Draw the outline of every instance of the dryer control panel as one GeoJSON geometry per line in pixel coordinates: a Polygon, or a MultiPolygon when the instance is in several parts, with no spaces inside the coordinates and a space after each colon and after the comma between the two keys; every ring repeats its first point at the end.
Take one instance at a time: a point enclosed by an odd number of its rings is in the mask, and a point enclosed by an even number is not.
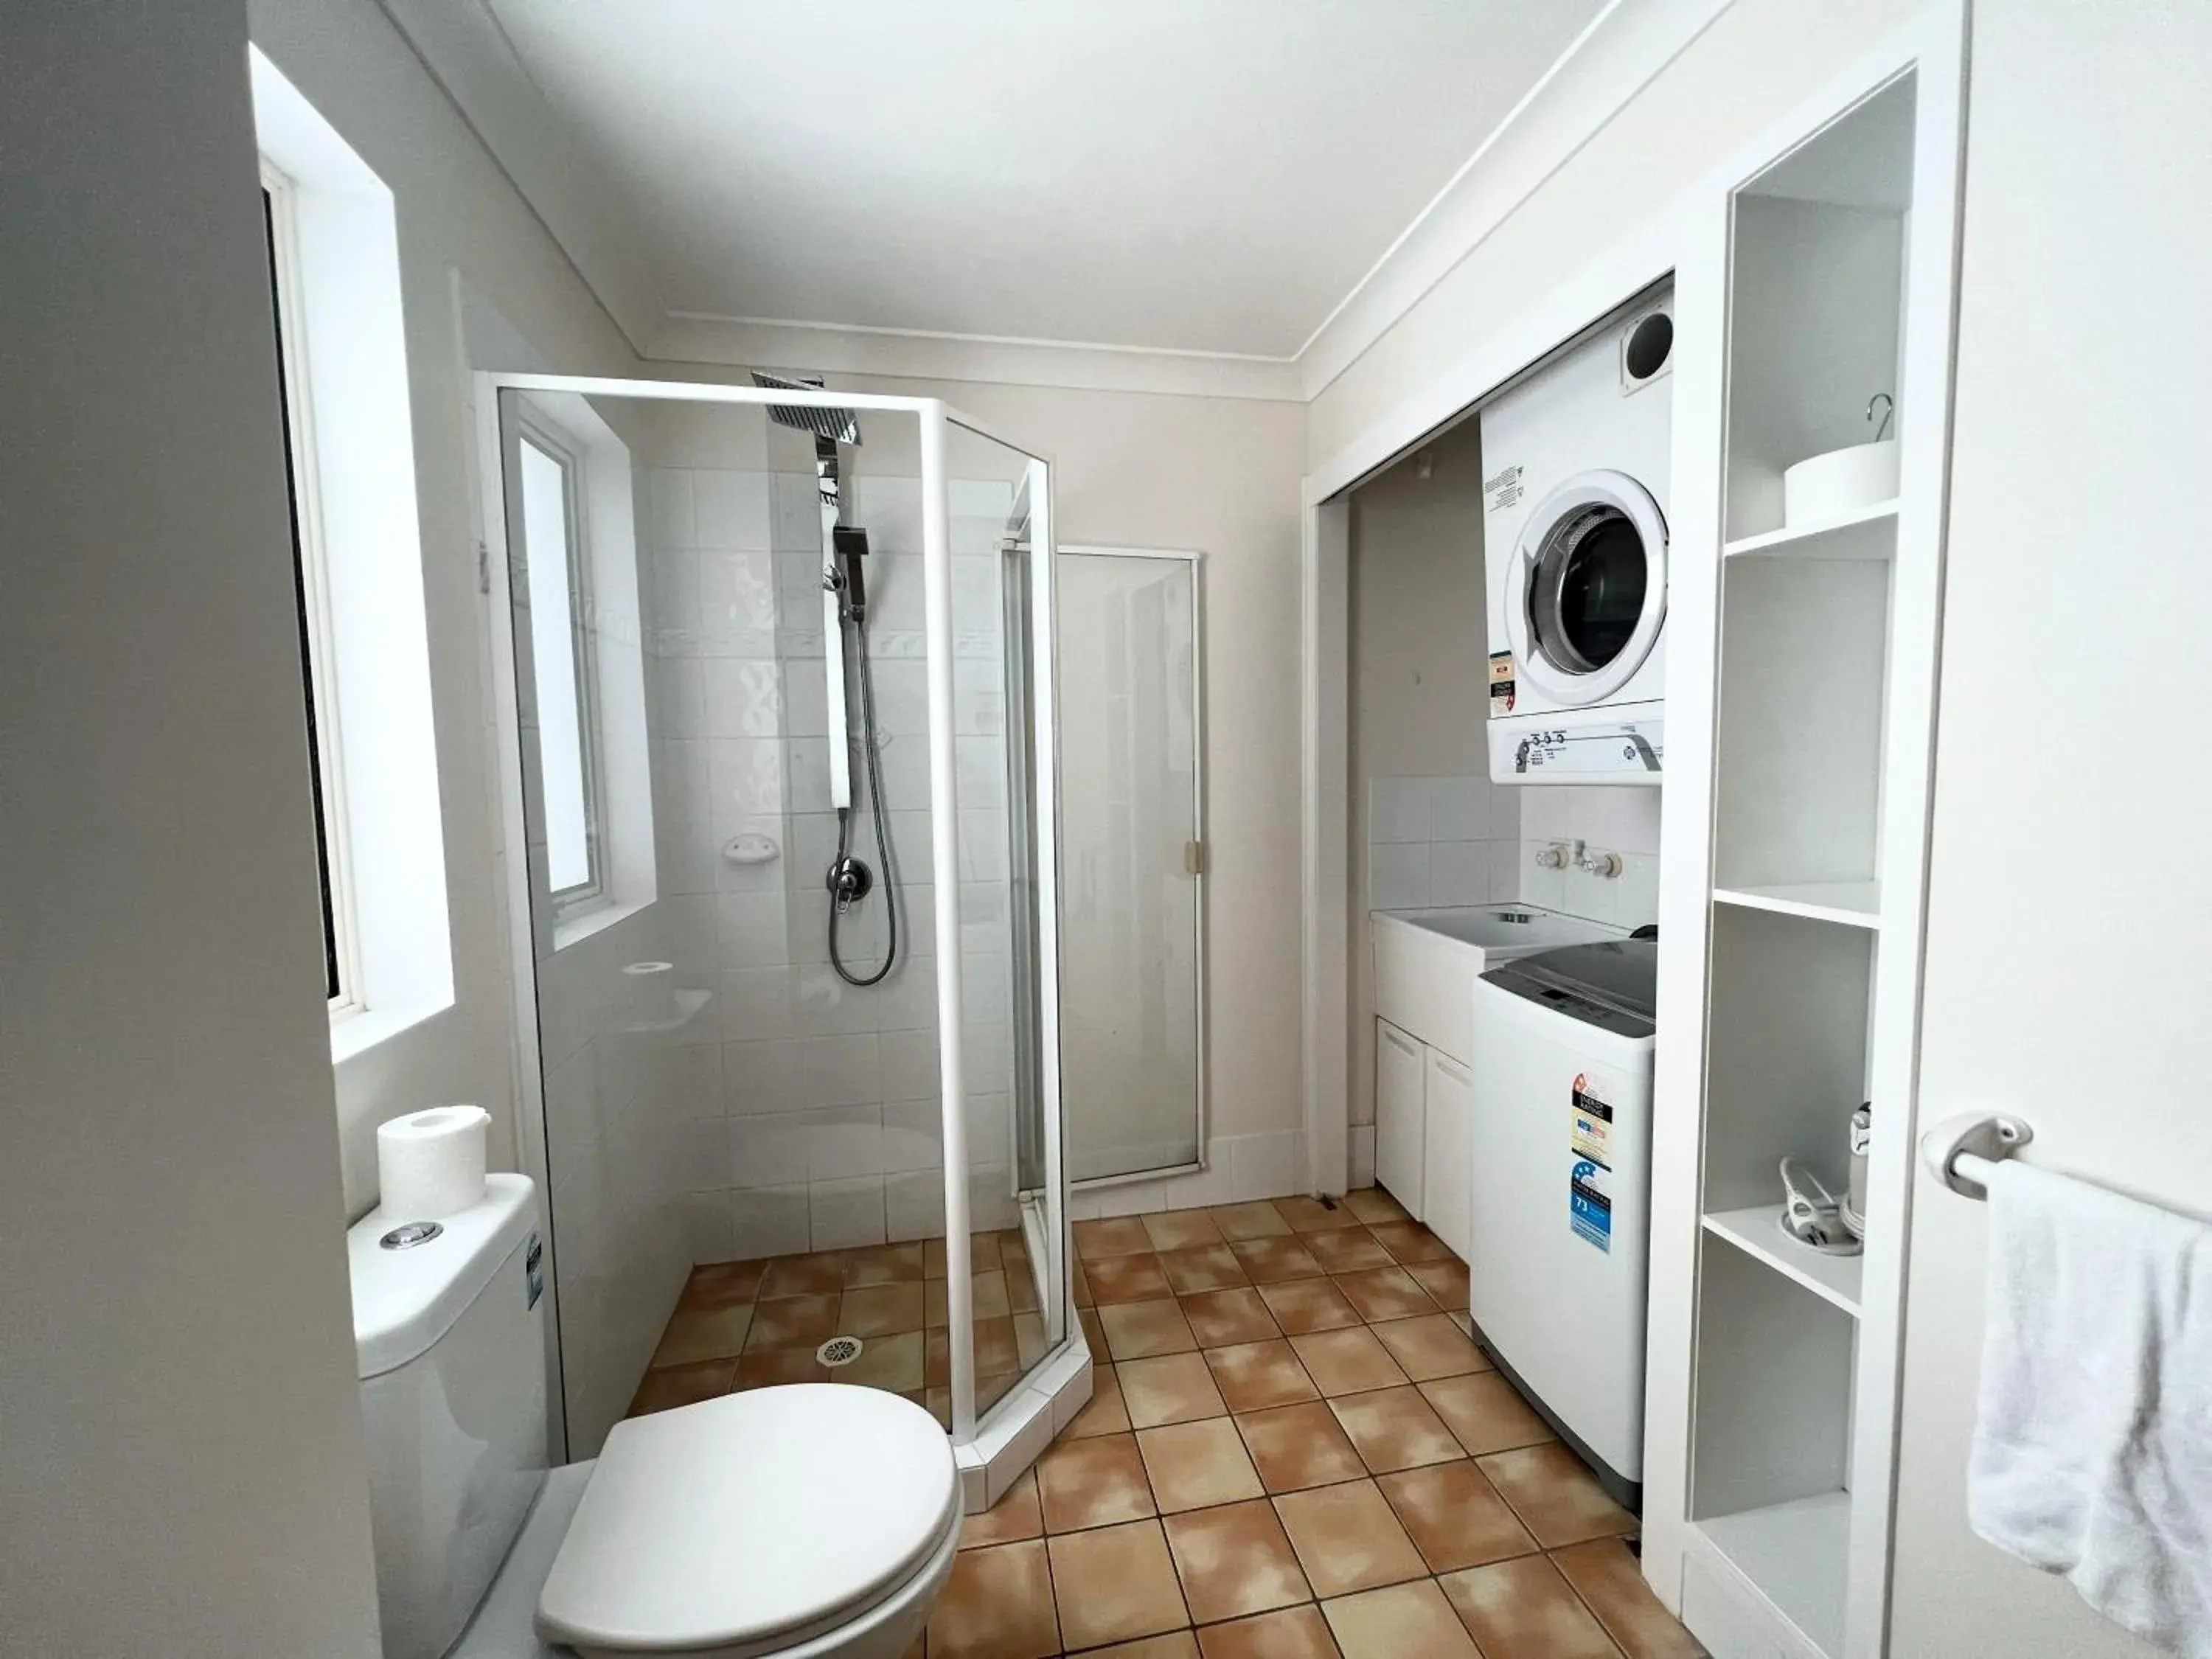
{"type": "Polygon", "coordinates": [[[1662,780],[1664,717],[1567,724],[1553,716],[1547,719],[1492,720],[1488,726],[1492,780],[1500,783],[1595,784],[1659,784],[1662,780]]]}

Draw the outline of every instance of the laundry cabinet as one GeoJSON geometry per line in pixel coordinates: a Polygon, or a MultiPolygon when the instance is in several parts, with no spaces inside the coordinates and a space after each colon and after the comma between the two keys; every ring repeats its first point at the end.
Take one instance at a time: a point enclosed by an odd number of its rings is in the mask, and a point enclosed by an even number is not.
{"type": "Polygon", "coordinates": [[[1463,1259],[1469,1246],[1473,1091],[1468,1069],[1456,1059],[1383,1019],[1376,1019],[1376,1182],[1463,1259]]]}

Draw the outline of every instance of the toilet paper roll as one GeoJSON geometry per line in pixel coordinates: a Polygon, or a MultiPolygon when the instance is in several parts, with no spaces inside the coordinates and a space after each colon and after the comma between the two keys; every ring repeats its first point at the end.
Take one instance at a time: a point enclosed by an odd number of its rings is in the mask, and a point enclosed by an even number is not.
{"type": "Polygon", "coordinates": [[[436,1219],[469,1208],[482,1200],[485,1192],[488,1114],[473,1104],[431,1109],[385,1122],[378,1129],[380,1206],[387,1216],[404,1220],[436,1219]]]}

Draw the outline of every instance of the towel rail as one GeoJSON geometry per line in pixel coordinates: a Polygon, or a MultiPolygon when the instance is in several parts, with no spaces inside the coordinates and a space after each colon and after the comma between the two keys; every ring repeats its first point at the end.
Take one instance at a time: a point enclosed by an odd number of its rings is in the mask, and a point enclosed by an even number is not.
{"type": "Polygon", "coordinates": [[[1978,1200],[1987,1199],[1986,1180],[1996,1164],[2033,1139],[2033,1130],[2024,1120],[2007,1115],[1971,1113],[1948,1118],[1931,1127],[1921,1139],[1919,1148],[1923,1163],[1929,1174],[1954,1193],[1978,1200]]]}

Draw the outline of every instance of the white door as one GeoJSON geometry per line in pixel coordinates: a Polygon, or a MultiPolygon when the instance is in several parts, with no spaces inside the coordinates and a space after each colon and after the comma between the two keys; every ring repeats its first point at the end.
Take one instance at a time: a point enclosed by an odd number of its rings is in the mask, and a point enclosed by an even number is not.
{"type": "MultiPolygon", "coordinates": [[[[1966,1109],[2018,1113],[2036,1133],[2025,1160],[2202,1215],[2212,1209],[2212,1135],[2206,1127],[2204,1010],[2212,1006],[2212,860],[2173,851],[2169,831],[2193,837],[2208,799],[2194,728],[2212,702],[2212,658],[2203,643],[2212,580],[2197,510],[2176,524],[2173,496],[2149,481],[2201,478],[2212,428],[2196,366],[2212,361],[2212,313],[2202,303],[2212,238],[2203,215],[2173,213],[2173,203],[2212,199],[2212,124],[2201,95],[2212,50],[2212,8],[1975,8],[1939,731],[1935,779],[1919,1112],[1922,1127],[1966,1109]],[[2048,399],[2062,365],[2069,404],[2095,419],[2053,419],[2048,399]],[[2054,932],[2064,894],[2087,903],[2063,941],[2054,932]]],[[[2130,1656],[2150,1650],[2091,1613],[2067,1584],[1999,1553],[1967,1528],[1964,1486],[1981,1346],[1987,1212],[1920,1177],[1913,1192],[1891,1654],[2130,1656]]]]}
{"type": "Polygon", "coordinates": [[[1470,1204],[1474,1101],[1472,1077],[1467,1068],[1438,1050],[1427,1050],[1425,1079],[1426,1133],[1423,1167],[1423,1220],[1463,1261],[1469,1255],[1471,1218],[1470,1204]]]}
{"type": "Polygon", "coordinates": [[[1425,1045],[1384,1020],[1376,1020],[1376,1171],[1378,1183],[1419,1219],[1425,1211],[1422,1182],[1425,1133],[1425,1045]]]}

